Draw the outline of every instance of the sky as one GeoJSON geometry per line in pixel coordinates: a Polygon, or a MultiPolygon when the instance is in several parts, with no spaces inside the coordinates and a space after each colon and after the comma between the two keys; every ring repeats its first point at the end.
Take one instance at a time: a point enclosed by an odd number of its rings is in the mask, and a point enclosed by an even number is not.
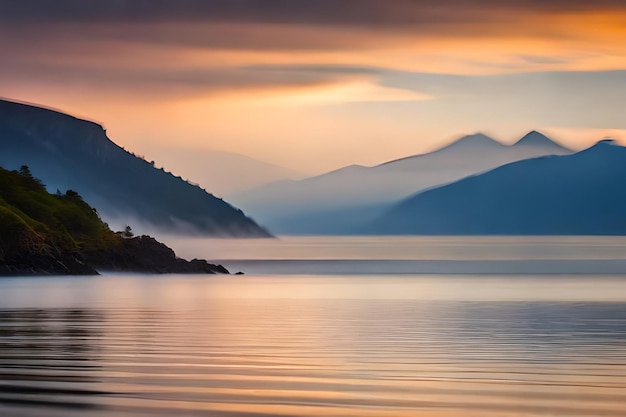
{"type": "Polygon", "coordinates": [[[218,150],[236,152],[313,175],[349,164],[371,165],[437,148],[461,135],[483,131],[508,144],[534,128],[573,148],[583,148],[607,135],[626,142],[626,118],[623,111],[626,94],[626,0],[443,0],[437,1],[405,0],[106,0],[0,0],[0,97],[43,105],[102,123],[113,141],[165,167],[175,151],[218,150]]]}

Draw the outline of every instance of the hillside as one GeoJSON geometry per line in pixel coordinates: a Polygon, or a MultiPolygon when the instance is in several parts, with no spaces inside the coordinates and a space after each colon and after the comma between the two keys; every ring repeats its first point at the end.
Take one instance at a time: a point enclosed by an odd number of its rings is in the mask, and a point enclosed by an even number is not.
{"type": "Polygon", "coordinates": [[[430,153],[414,155],[370,167],[353,165],[318,176],[298,181],[283,181],[230,197],[233,201],[275,232],[283,234],[333,234],[350,233],[382,212],[383,208],[418,191],[452,182],[470,175],[486,171],[507,163],[539,156],[571,154],[570,150],[554,142],[540,133],[532,131],[512,145],[505,145],[481,133],[465,136],[430,153]]]}
{"type": "Polygon", "coordinates": [[[380,234],[493,235],[626,235],[626,193],[623,188],[626,181],[626,148],[609,141],[602,141],[590,148],[572,155],[540,157],[508,164],[483,174],[469,177],[445,186],[418,193],[394,206],[362,232],[380,234]]]}
{"type": "Polygon", "coordinates": [[[120,224],[140,224],[153,230],[171,233],[189,233],[216,236],[237,236],[254,237],[269,236],[268,232],[260,227],[240,210],[200,188],[181,179],[126,151],[111,141],[102,126],[61,113],[37,107],[0,100],[0,165],[10,169],[16,169],[23,164],[30,167],[34,176],[41,178],[50,191],[70,189],[75,190],[90,204],[98,208],[103,218],[110,222],[120,224]]]}
{"type": "Polygon", "coordinates": [[[190,262],[177,258],[171,249],[147,236],[133,238],[112,232],[100,218],[96,210],[88,205],[75,191],[69,190],[65,193],[49,194],[42,182],[33,177],[28,167],[24,166],[18,171],[10,171],[0,168],[0,275],[41,274],[97,274],[96,269],[105,268],[112,270],[147,272],[177,272],[228,273],[224,268],[198,260],[190,262]]]}

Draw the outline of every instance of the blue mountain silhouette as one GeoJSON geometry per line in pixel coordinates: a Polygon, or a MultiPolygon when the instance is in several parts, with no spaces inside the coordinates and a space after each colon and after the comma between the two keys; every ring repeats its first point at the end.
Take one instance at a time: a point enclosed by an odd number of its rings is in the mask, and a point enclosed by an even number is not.
{"type": "Polygon", "coordinates": [[[468,177],[448,185],[418,193],[402,201],[387,211],[367,228],[367,232],[381,234],[485,235],[621,235],[626,234],[626,194],[624,186],[626,182],[626,148],[609,141],[602,141],[587,149],[573,155],[540,157],[511,163],[482,174],[468,177]]]}

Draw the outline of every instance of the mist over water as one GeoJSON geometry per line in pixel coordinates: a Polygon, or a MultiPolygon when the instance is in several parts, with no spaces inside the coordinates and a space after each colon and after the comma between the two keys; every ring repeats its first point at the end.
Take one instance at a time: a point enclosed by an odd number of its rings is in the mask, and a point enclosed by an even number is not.
{"type": "Polygon", "coordinates": [[[626,404],[626,275],[612,274],[441,274],[407,273],[332,274],[320,261],[335,260],[360,269],[373,259],[387,262],[390,270],[394,262],[445,261],[541,261],[578,262],[618,262],[623,256],[624,239],[616,238],[365,238],[283,238],[248,241],[209,240],[168,241],[182,256],[255,262],[267,271],[239,276],[187,276],[111,275],[99,277],[8,278],[0,280],[0,416],[14,416],[446,416],[623,416],[626,404]],[[288,267],[272,272],[281,261],[292,260],[288,267]]]}
{"type": "Polygon", "coordinates": [[[480,274],[571,274],[613,274],[620,275],[626,272],[626,238],[618,236],[605,237],[589,236],[554,236],[544,237],[522,236],[298,236],[284,236],[274,239],[224,239],[180,238],[169,236],[159,236],[182,256],[189,258],[207,258],[222,263],[231,270],[262,274],[480,274]]]}

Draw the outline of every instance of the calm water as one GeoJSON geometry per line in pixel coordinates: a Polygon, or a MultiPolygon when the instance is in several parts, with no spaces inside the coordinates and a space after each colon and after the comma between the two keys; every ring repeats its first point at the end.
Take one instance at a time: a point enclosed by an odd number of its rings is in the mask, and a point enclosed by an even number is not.
{"type": "Polygon", "coordinates": [[[0,280],[0,416],[434,416],[516,416],[624,416],[626,408],[626,276],[618,271],[626,252],[626,239],[406,239],[299,238],[276,241],[201,241],[173,242],[183,256],[214,256],[236,266],[253,266],[255,274],[240,276],[166,276],[108,275],[101,277],[8,278],[0,280]],[[440,261],[439,271],[472,262],[474,273],[418,274],[422,261],[440,261]],[[350,274],[349,269],[363,270],[375,260],[384,273],[350,274]],[[581,274],[575,267],[599,268],[610,263],[609,273],[581,274]],[[536,274],[521,274],[518,265],[533,264],[536,274]],[[404,263],[399,274],[395,262],[404,263]],[[341,274],[332,273],[341,263],[341,274]],[[475,272],[487,268],[490,274],[475,272]]]}

